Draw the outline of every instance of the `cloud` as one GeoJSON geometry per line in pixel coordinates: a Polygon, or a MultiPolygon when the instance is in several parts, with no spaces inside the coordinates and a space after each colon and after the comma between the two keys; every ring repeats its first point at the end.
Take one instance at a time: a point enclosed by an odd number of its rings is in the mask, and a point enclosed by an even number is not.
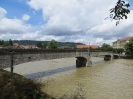
{"type": "Polygon", "coordinates": [[[120,23],[121,24],[116,27],[115,22],[116,21],[104,20],[109,14],[109,9],[113,8],[117,1],[118,0],[109,1],[111,0],[102,0],[98,1],[94,0],[56,0],[43,0],[45,1],[39,0],[31,0],[26,3],[30,6],[30,7],[37,11],[38,10],[42,10],[43,18],[47,23],[46,24],[42,26],[42,31],[41,33],[49,37],[58,38],[58,40],[67,41],[81,42],[87,44],[91,41],[92,41],[92,44],[96,44],[101,45],[101,44],[106,42],[111,44],[113,40],[116,40],[117,38],[129,36],[131,35],[130,27],[132,23],[132,21],[130,25],[128,22],[129,19],[130,21],[130,17],[129,16],[128,20],[121,21],[120,23]],[[129,32],[127,33],[123,33],[126,32],[123,27],[128,27],[129,32]],[[120,35],[123,34],[123,36],[120,35]],[[124,22],[126,21],[127,23],[124,22]]]}
{"type": "Polygon", "coordinates": [[[0,37],[2,39],[6,39],[4,38],[8,39],[7,38],[11,39],[15,38],[16,39],[20,37],[22,37],[23,34],[31,31],[33,27],[30,25],[25,23],[23,20],[15,18],[14,19],[10,19],[6,17],[7,12],[6,11],[5,9],[1,8],[0,9],[0,35],[3,35],[1,36],[0,37]]]}
{"type": "Polygon", "coordinates": [[[133,11],[131,11],[130,15],[129,15],[127,20],[120,21],[120,23],[117,27],[114,22],[116,21],[104,20],[109,14],[109,9],[111,9],[115,5],[118,0],[27,0],[27,4],[29,5],[32,15],[36,15],[37,17],[37,13],[38,9],[41,13],[42,11],[42,17],[44,21],[45,22],[41,22],[41,26],[40,24],[32,25],[32,21],[31,24],[27,24],[29,19],[33,16],[26,14],[24,14],[21,18],[21,19],[16,18],[12,19],[11,18],[7,18],[6,15],[8,13],[4,8],[0,8],[0,38],[3,39],[11,38],[12,39],[19,39],[19,40],[23,39],[42,40],[46,40],[51,41],[49,40],[54,39],[58,41],[71,42],[80,42],[85,44],[89,44],[91,41],[91,44],[95,44],[102,45],[102,43],[106,43],[111,44],[111,43],[119,38],[130,36],[132,36],[133,30],[133,18],[132,20],[133,15],[133,11]]]}
{"type": "Polygon", "coordinates": [[[99,37],[104,37],[105,40],[110,39],[114,39],[112,38],[116,37],[116,39],[130,36],[133,36],[133,34],[131,34],[133,31],[133,26],[132,28],[133,24],[133,18],[132,20],[133,15],[133,11],[132,9],[129,15],[128,14],[128,19],[124,20],[121,20],[119,25],[117,26],[115,26],[116,22],[117,21],[112,20],[114,21],[104,21],[102,24],[98,25],[97,25],[93,27],[86,32],[89,34],[93,34],[95,38],[96,36],[96,38],[99,37]]]}
{"type": "Polygon", "coordinates": [[[0,20],[4,18],[7,13],[6,10],[0,7],[0,20]]]}
{"type": "Polygon", "coordinates": [[[95,1],[89,0],[52,0],[43,0],[45,1],[39,0],[31,0],[26,3],[31,7],[36,10],[42,10],[43,16],[44,21],[48,21],[47,22],[43,28],[43,33],[47,33],[46,34],[58,36],[59,35],[72,35],[76,33],[79,34],[82,32],[82,34],[85,34],[88,29],[93,27],[96,25],[101,23],[104,18],[108,15],[108,11],[110,8],[110,6],[107,6],[113,4],[118,0],[110,1],[109,2],[106,0],[95,1]],[[97,3],[100,6],[96,6],[97,3]],[[104,9],[106,8],[107,10],[104,9]],[[104,1],[104,5],[103,3],[104,1]]]}
{"type": "Polygon", "coordinates": [[[22,18],[22,20],[27,21],[30,19],[30,16],[26,14],[24,14],[22,18]]]}

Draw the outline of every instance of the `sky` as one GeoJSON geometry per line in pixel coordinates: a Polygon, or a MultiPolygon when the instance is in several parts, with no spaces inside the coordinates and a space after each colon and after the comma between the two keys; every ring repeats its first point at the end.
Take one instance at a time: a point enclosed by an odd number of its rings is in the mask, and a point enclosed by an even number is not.
{"type": "Polygon", "coordinates": [[[8,39],[17,40],[29,40],[46,41],[50,41],[53,39],[59,42],[74,42],[86,44],[93,44],[101,46],[104,43],[112,45],[112,41],[113,42],[121,38],[123,38],[133,36],[133,0],[124,0],[129,3],[130,3],[130,14],[128,15],[128,19],[120,21],[120,25],[116,26],[116,21],[114,20],[110,20],[108,17],[105,21],[105,18],[109,16],[109,10],[114,7],[116,3],[119,0],[0,0],[0,39],[3,40],[10,40],[8,39]]]}

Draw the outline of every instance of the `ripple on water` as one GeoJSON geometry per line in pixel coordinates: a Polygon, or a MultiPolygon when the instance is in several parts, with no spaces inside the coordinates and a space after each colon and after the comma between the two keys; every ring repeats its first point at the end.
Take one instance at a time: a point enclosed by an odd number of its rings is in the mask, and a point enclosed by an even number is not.
{"type": "Polygon", "coordinates": [[[76,68],[75,64],[76,58],[58,59],[50,61],[51,60],[47,60],[35,62],[31,62],[24,64],[19,65],[15,67],[14,71],[23,75],[32,75],[34,74],[36,76],[44,72],[44,76],[39,76],[42,81],[43,79],[46,86],[41,90],[45,91],[53,96],[57,97],[61,96],[65,94],[73,94],[78,91],[77,90],[81,88],[82,89],[81,93],[88,99],[133,99],[133,61],[131,60],[120,59],[104,62],[102,62],[98,63],[99,61],[103,60],[103,59],[96,57],[97,58],[92,58],[93,63],[93,67],[88,67],[76,68]],[[99,64],[95,64],[95,63],[97,63],[99,64]]]}

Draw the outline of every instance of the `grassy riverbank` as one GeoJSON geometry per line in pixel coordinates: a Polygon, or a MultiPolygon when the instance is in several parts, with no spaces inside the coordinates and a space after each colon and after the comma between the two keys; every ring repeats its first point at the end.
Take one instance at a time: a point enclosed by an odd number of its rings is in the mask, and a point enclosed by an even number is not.
{"type": "Polygon", "coordinates": [[[53,98],[52,98],[43,92],[41,91],[41,87],[43,86],[45,86],[40,83],[34,80],[31,80],[24,77],[18,74],[14,73],[11,78],[10,72],[6,71],[2,69],[0,69],[0,99],[55,99],[53,98]]]}

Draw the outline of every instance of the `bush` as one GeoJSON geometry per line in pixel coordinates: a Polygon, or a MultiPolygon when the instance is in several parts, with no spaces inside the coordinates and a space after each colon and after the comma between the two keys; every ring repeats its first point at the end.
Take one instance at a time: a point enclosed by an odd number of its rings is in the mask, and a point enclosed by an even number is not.
{"type": "Polygon", "coordinates": [[[31,80],[26,78],[22,76],[17,74],[13,74],[13,75],[11,78],[10,72],[0,69],[0,99],[51,99],[47,97],[49,97],[49,96],[42,92],[41,89],[41,88],[43,85],[35,80],[31,80]]]}

